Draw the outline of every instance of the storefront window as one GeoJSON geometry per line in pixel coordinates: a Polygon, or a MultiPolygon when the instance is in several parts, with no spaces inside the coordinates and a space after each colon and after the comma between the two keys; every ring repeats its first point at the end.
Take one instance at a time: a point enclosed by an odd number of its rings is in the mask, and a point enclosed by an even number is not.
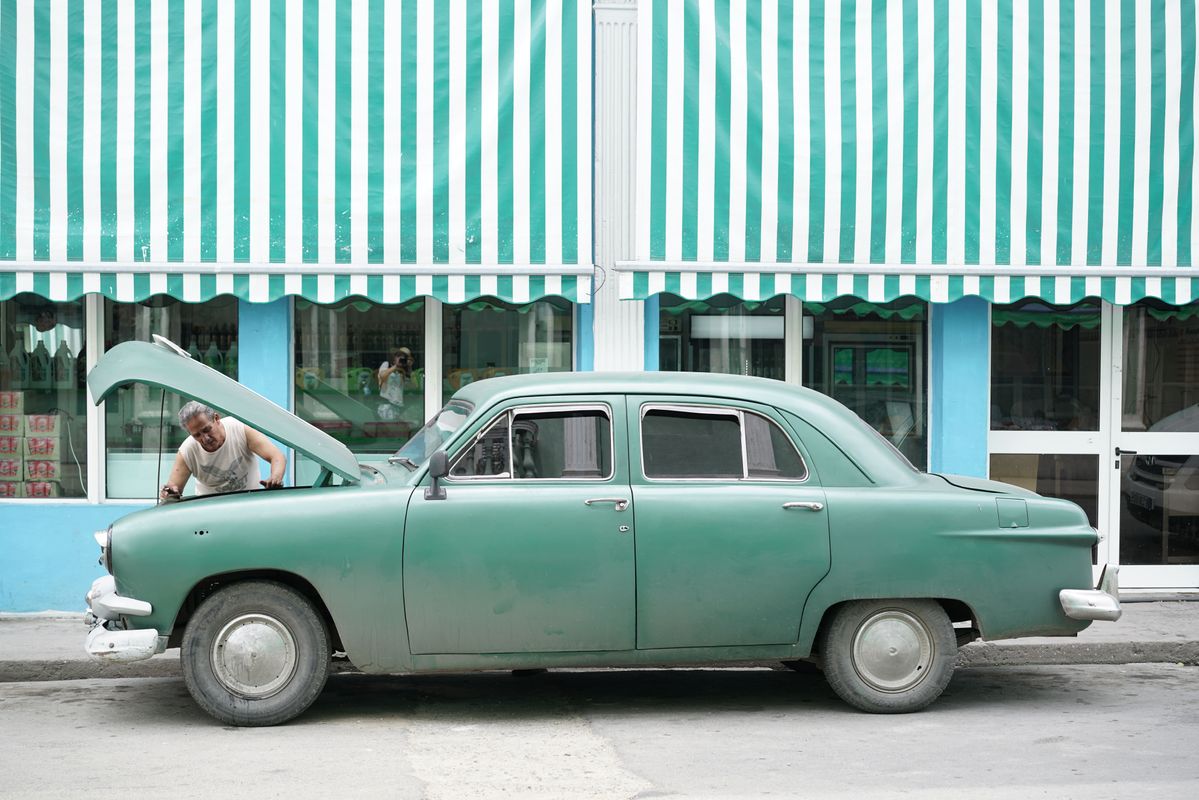
{"type": "MultiPolygon", "coordinates": [[[[104,403],[107,497],[115,499],[154,498],[169,473],[177,450],[188,434],[178,423],[177,412],[186,400],[179,396],[142,384],[131,384],[115,391],[104,403]]],[[[139,303],[117,303],[106,299],[104,305],[105,350],[125,341],[151,341],[154,334],[162,336],[184,348],[197,360],[236,380],[238,376],[238,307],[236,298],[222,297],[203,303],[187,303],[160,294],[139,303]]],[[[190,482],[184,494],[194,493],[194,482],[190,482]]]]}
{"type": "MultiPolygon", "coordinates": [[[[403,305],[381,305],[358,298],[331,305],[318,305],[305,300],[295,301],[295,409],[298,416],[348,446],[356,454],[377,456],[379,461],[398,450],[423,423],[425,406],[425,301],[418,299],[403,305]]],[[[297,486],[316,476],[317,468],[301,456],[297,458],[297,486]]]]}
{"type": "Polygon", "coordinates": [[[461,387],[471,382],[492,377],[517,374],[569,371],[573,368],[573,304],[559,298],[549,298],[522,305],[514,305],[491,298],[481,298],[471,303],[443,307],[443,353],[444,397],[448,398],[461,387]]]}
{"type": "Polygon", "coordinates": [[[927,466],[927,380],[926,357],[927,311],[925,302],[909,298],[879,305],[847,296],[828,303],[804,302],[802,322],[804,385],[825,393],[847,406],[890,441],[919,469],[927,466]]]}
{"type": "Polygon", "coordinates": [[[1070,307],[1050,306],[1035,299],[1016,304],[994,306],[992,312],[991,393],[991,430],[1099,430],[1100,359],[1100,307],[1098,301],[1088,300],[1070,307]]]}
{"type": "Polygon", "coordinates": [[[664,371],[679,371],[750,375],[785,380],[785,353],[784,298],[779,296],[763,302],[746,302],[729,295],[720,295],[704,301],[688,301],[673,294],[662,294],[660,303],[659,342],[659,368],[664,371]]]}
{"type": "Polygon", "coordinates": [[[0,304],[0,498],[78,498],[86,496],[87,473],[84,302],[53,303],[33,294],[21,294],[0,304]]]}
{"type": "Polygon", "coordinates": [[[1122,430],[1132,432],[1199,432],[1199,305],[1171,306],[1155,300],[1146,300],[1124,309],[1124,370],[1122,430]]]}

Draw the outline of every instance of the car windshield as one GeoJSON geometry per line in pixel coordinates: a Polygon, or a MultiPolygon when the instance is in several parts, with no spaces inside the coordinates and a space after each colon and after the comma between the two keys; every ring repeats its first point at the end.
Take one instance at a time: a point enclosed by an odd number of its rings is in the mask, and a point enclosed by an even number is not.
{"type": "Polygon", "coordinates": [[[472,404],[459,400],[452,400],[431,420],[415,434],[393,455],[392,460],[414,469],[428,459],[465,421],[473,409],[472,404]]]}

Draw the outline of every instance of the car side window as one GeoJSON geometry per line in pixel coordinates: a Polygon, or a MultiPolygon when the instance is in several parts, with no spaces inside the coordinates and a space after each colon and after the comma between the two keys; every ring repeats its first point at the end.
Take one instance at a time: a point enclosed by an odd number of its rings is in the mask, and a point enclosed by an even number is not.
{"type": "Polygon", "coordinates": [[[649,479],[804,480],[807,476],[807,469],[795,447],[775,422],[756,413],[735,409],[700,407],[648,406],[643,409],[641,425],[641,444],[644,472],[649,479]]]}
{"type": "Polygon", "coordinates": [[[511,478],[516,480],[561,479],[606,480],[613,475],[613,449],[610,411],[603,405],[534,407],[509,410],[499,417],[454,458],[450,472],[450,478],[511,478]]]}

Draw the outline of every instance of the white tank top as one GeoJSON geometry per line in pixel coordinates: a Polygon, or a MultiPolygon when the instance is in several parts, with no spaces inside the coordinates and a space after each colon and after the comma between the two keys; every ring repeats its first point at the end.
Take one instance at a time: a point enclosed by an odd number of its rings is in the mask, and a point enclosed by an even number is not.
{"type": "Polygon", "coordinates": [[[203,495],[249,490],[259,488],[259,472],[254,453],[249,449],[246,439],[246,426],[241,421],[231,417],[222,417],[220,421],[224,429],[226,438],[223,444],[214,452],[207,452],[194,437],[190,437],[179,447],[179,452],[196,480],[196,494],[203,495]]]}

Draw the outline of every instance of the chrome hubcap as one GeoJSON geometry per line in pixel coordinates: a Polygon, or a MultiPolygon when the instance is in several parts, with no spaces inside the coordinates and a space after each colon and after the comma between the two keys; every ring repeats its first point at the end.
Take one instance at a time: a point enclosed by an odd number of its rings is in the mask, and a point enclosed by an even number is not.
{"type": "Polygon", "coordinates": [[[906,611],[890,609],[873,614],[861,624],[854,637],[852,653],[855,670],[863,681],[878,691],[893,693],[909,690],[923,681],[934,655],[933,639],[929,630],[919,619],[906,611]]]}
{"type": "Polygon", "coordinates": [[[242,615],[232,620],[223,627],[215,638],[212,649],[212,664],[215,676],[231,692],[247,699],[261,699],[274,695],[287,685],[294,673],[297,663],[295,640],[290,631],[282,622],[268,615],[255,613],[242,615]]]}

